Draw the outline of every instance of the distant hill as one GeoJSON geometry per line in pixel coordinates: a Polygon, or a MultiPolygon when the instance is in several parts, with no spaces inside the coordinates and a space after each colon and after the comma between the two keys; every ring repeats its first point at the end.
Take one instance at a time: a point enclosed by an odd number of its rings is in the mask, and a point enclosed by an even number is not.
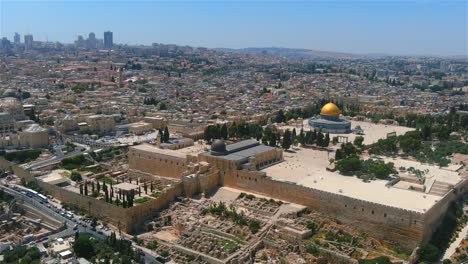
{"type": "Polygon", "coordinates": [[[266,55],[291,58],[301,59],[353,59],[365,57],[366,56],[347,53],[335,52],[304,49],[283,48],[279,47],[270,47],[266,48],[252,48],[234,49],[218,48],[217,50],[225,51],[246,53],[251,54],[262,55],[266,55]]]}

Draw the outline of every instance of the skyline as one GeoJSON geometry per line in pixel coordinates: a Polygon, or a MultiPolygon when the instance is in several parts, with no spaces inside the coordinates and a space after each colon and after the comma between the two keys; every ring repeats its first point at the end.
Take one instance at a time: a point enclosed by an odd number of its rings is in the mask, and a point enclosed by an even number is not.
{"type": "Polygon", "coordinates": [[[141,1],[134,2],[114,1],[83,2],[43,1],[20,1],[0,0],[0,36],[12,40],[15,31],[22,35],[33,34],[35,40],[45,40],[72,43],[80,35],[87,37],[88,33],[94,32],[97,38],[103,38],[104,31],[111,30],[114,34],[114,43],[134,45],[160,43],[214,48],[285,47],[362,54],[467,56],[467,48],[466,3],[459,1],[440,2],[436,1],[400,1],[396,2],[378,1],[371,2],[359,1],[348,3],[341,1],[326,2],[316,1],[311,2],[245,1],[238,2],[202,1],[189,2],[141,1]]]}

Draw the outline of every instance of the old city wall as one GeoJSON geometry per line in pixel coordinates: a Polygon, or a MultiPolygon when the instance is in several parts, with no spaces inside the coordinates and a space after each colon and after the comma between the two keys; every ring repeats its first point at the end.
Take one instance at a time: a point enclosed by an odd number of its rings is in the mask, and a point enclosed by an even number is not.
{"type": "Polygon", "coordinates": [[[160,210],[168,207],[170,203],[174,201],[177,197],[182,196],[183,192],[183,187],[182,183],[178,183],[172,187],[166,190],[157,198],[134,207],[126,209],[127,218],[131,219],[131,224],[127,231],[130,232],[135,232],[141,228],[144,221],[150,218],[155,216],[160,210]]]}
{"type": "Polygon", "coordinates": [[[158,153],[131,149],[128,155],[129,161],[129,168],[138,170],[155,175],[157,175],[180,179],[181,174],[186,170],[186,166],[187,160],[185,158],[158,153]]]}
{"type": "Polygon", "coordinates": [[[432,234],[440,224],[446,214],[440,212],[446,212],[450,204],[454,201],[460,198],[467,191],[468,185],[468,179],[464,179],[455,186],[431,208],[426,212],[425,217],[425,233],[424,240],[428,240],[432,234]]]}
{"type": "Polygon", "coordinates": [[[343,223],[351,225],[378,239],[384,240],[396,243],[407,249],[413,249],[425,236],[425,222],[424,214],[365,201],[298,185],[291,182],[283,182],[274,180],[268,177],[262,172],[242,170],[236,170],[223,175],[223,185],[276,198],[287,201],[304,205],[312,209],[329,215],[337,219],[343,223]]]}
{"type": "Polygon", "coordinates": [[[199,193],[208,194],[215,190],[219,185],[219,174],[218,170],[211,170],[206,173],[200,174],[195,174],[184,176],[182,178],[184,192],[185,196],[189,197],[193,197],[199,193]]]}
{"type": "Polygon", "coordinates": [[[182,183],[178,183],[173,187],[168,189],[157,198],[147,202],[131,208],[125,208],[116,206],[91,197],[82,195],[54,185],[37,180],[30,172],[15,164],[0,157],[0,167],[3,169],[12,169],[16,175],[29,181],[36,181],[38,185],[44,193],[51,195],[64,203],[73,205],[87,212],[96,217],[120,227],[127,232],[133,232],[141,225],[142,221],[153,215],[155,211],[159,210],[168,206],[174,199],[182,194],[182,183]]]}
{"type": "Polygon", "coordinates": [[[217,170],[213,170],[208,173],[200,175],[199,176],[199,192],[203,193],[208,194],[215,190],[219,185],[220,180],[219,179],[219,171],[217,170]]]}

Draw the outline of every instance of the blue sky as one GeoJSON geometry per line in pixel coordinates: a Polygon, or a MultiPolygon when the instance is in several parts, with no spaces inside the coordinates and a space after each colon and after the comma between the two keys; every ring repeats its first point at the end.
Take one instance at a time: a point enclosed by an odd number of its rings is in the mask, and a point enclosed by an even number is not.
{"type": "Polygon", "coordinates": [[[112,0],[92,1],[88,0],[72,1],[53,0],[49,1],[0,0],[0,35],[12,39],[15,31],[23,35],[31,32],[36,40],[50,40],[71,43],[79,34],[86,35],[90,32],[95,32],[98,38],[103,38],[103,31],[110,30],[114,32],[114,42],[132,44],[169,43],[192,46],[237,48],[254,47],[277,47],[304,48],[339,52],[433,55],[468,55],[467,20],[468,7],[467,1],[433,1],[429,0],[413,1],[347,1],[343,0],[321,1],[250,1],[242,0],[236,1],[198,0],[188,1],[112,0]]]}

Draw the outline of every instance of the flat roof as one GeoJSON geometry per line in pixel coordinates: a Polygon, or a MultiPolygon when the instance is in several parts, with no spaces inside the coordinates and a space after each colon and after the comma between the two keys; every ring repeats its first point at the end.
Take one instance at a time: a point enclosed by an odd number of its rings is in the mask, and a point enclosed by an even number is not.
{"type": "MultiPolygon", "coordinates": [[[[385,180],[374,180],[367,183],[360,179],[354,176],[345,176],[335,172],[327,171],[326,168],[329,163],[329,158],[333,158],[325,151],[300,148],[295,153],[287,152],[283,152],[284,157],[284,161],[278,164],[263,169],[267,176],[275,180],[292,182],[304,186],[328,192],[342,195],[357,199],[408,210],[423,213],[428,210],[438,202],[442,197],[421,192],[384,186],[389,182],[385,180]]],[[[432,165],[431,169],[439,169],[428,175],[434,175],[443,171],[432,165]]],[[[438,179],[444,179],[451,176],[446,173],[438,179]]]]}
{"type": "Polygon", "coordinates": [[[156,146],[146,143],[144,143],[136,146],[132,146],[131,149],[133,149],[147,152],[151,153],[155,153],[163,155],[169,156],[186,159],[186,155],[180,152],[174,150],[166,149],[161,149],[156,146]]]}
{"type": "MultiPolygon", "coordinates": [[[[254,156],[260,153],[272,150],[275,148],[261,144],[254,140],[256,144],[256,146],[252,146],[252,142],[248,142],[234,147],[241,150],[234,152],[229,151],[228,146],[230,146],[231,145],[226,146],[226,149],[228,149],[228,154],[224,155],[212,155],[210,151],[202,153],[202,155],[214,157],[227,160],[231,160],[241,162],[241,161],[245,161],[250,157],[254,156]]],[[[244,142],[242,141],[238,143],[240,143],[244,142]]]]}
{"type": "Polygon", "coordinates": [[[244,140],[234,143],[227,145],[226,144],[226,149],[229,153],[238,151],[256,146],[260,144],[258,141],[251,139],[247,139],[249,140],[244,140]]]}

